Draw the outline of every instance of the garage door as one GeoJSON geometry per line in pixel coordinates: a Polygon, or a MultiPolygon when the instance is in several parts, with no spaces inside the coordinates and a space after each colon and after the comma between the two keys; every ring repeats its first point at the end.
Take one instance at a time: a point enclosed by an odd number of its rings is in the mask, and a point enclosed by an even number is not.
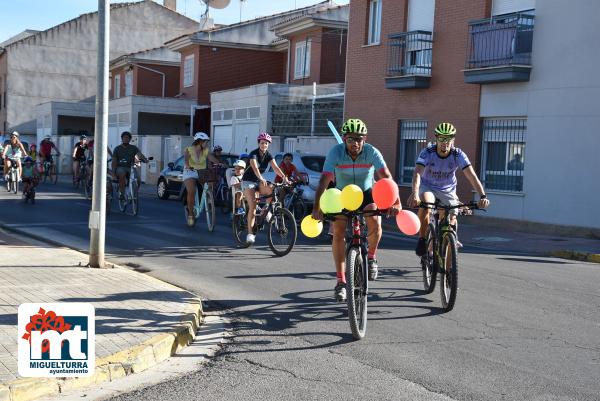
{"type": "Polygon", "coordinates": [[[235,130],[235,147],[234,151],[237,153],[249,152],[257,148],[257,144],[256,139],[258,135],[260,130],[260,126],[259,122],[247,122],[243,123],[236,123],[235,130]]]}
{"type": "Polygon", "coordinates": [[[220,145],[223,149],[223,153],[232,153],[233,151],[232,125],[215,125],[213,128],[213,146],[220,145]]]}

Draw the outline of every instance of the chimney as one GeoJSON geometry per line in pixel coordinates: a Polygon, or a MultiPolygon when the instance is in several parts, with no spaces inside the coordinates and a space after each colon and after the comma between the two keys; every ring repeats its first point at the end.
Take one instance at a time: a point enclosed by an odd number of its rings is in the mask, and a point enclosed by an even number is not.
{"type": "Polygon", "coordinates": [[[163,3],[164,7],[176,12],[177,4],[177,0],[164,0],[163,3]]]}

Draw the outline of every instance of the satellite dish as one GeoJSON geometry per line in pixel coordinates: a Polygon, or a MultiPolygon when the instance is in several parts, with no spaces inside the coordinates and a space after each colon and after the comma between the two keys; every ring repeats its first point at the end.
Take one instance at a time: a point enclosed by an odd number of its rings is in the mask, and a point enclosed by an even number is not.
{"type": "Polygon", "coordinates": [[[203,2],[209,7],[216,9],[221,9],[225,8],[229,5],[231,0],[200,0],[203,2]]]}

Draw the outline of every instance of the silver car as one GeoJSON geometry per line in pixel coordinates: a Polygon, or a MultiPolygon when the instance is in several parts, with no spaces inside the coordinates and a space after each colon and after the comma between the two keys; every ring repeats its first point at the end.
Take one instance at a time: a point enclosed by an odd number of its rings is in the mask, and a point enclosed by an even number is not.
{"type": "MultiPolygon", "coordinates": [[[[300,173],[306,173],[309,178],[309,185],[302,186],[303,191],[302,198],[308,203],[312,204],[314,201],[316,189],[317,189],[325,160],[325,156],[312,153],[306,153],[294,152],[293,155],[293,163],[300,173]]],[[[275,173],[270,165],[269,166],[263,175],[266,180],[270,181],[274,181],[275,177],[275,173]]],[[[279,152],[274,155],[275,160],[279,166],[280,165],[286,152],[279,152]]]]}

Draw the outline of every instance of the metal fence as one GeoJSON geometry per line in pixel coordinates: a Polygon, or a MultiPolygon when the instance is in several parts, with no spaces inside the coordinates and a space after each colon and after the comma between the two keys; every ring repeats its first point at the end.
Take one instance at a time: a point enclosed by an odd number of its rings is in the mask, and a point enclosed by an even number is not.
{"type": "Polygon", "coordinates": [[[470,69],[514,65],[530,65],[534,24],[534,16],[523,13],[518,13],[469,22],[469,39],[466,64],[466,69],[470,69]]]}
{"type": "Polygon", "coordinates": [[[422,75],[431,76],[432,38],[432,32],[426,31],[413,31],[388,35],[388,55],[387,76],[422,75]]]}
{"type": "Polygon", "coordinates": [[[317,100],[314,104],[314,116],[312,101],[306,101],[297,103],[272,105],[272,133],[275,135],[285,136],[294,135],[310,135],[312,130],[314,135],[332,135],[327,125],[328,120],[332,121],[336,127],[340,127],[343,123],[343,111],[344,103],[343,99],[329,99],[327,100],[317,100]]]}
{"type": "Polygon", "coordinates": [[[482,182],[487,190],[493,190],[511,192],[523,192],[523,180],[525,168],[525,152],[527,120],[523,118],[485,118],[482,123],[482,182]]]}

